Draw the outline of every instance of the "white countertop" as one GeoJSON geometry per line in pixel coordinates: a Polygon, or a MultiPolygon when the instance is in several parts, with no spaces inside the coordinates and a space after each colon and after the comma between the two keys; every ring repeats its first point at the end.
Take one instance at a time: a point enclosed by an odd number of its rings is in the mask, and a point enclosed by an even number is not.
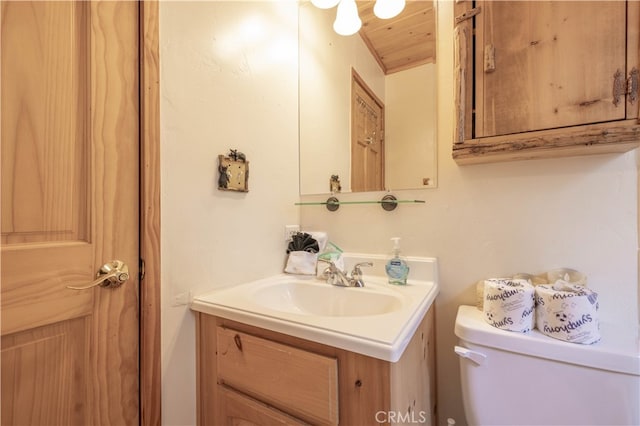
{"type": "MultiPolygon", "coordinates": [[[[438,294],[436,260],[431,258],[406,258],[414,274],[431,280],[410,279],[405,286],[388,285],[386,277],[368,276],[363,267],[365,288],[350,288],[336,287],[313,277],[282,274],[243,284],[220,289],[195,297],[191,305],[192,310],[236,321],[351,351],[391,362],[399,360],[415,331],[438,294]],[[261,289],[280,285],[323,286],[322,292],[352,292],[350,300],[357,300],[359,292],[368,294],[363,296],[387,295],[399,300],[401,305],[398,309],[379,314],[337,316],[313,314],[271,309],[254,297],[261,289]]],[[[366,258],[380,264],[383,256],[357,254],[351,257],[359,262],[366,258]]]]}

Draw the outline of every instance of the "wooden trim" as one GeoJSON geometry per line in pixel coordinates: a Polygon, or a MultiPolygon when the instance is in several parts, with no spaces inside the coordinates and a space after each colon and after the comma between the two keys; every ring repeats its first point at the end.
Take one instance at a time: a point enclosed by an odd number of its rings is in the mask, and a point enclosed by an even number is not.
{"type": "Polygon", "coordinates": [[[484,135],[490,130],[486,128],[485,96],[489,93],[485,93],[486,79],[486,74],[484,71],[484,46],[489,43],[493,44],[493,19],[491,18],[494,10],[493,1],[483,3],[484,9],[481,14],[467,21],[472,35],[468,41],[467,50],[469,63],[467,79],[469,91],[467,100],[468,106],[467,121],[466,135],[465,139],[468,140],[475,136],[484,135]]]}
{"type": "MultiPolygon", "coordinates": [[[[473,43],[473,28],[474,18],[464,20],[458,23],[453,22],[454,28],[454,50],[455,54],[454,61],[455,114],[456,118],[456,127],[454,131],[454,144],[460,143],[472,138],[472,120],[474,83],[473,78],[473,53],[472,49],[473,43]]],[[[473,7],[472,2],[457,2],[454,6],[454,16],[458,16],[469,12],[473,7]]]]}
{"type": "Polygon", "coordinates": [[[539,158],[553,158],[566,156],[625,152],[638,147],[640,143],[640,126],[635,119],[621,121],[530,132],[525,133],[474,139],[453,145],[453,158],[459,164],[469,164],[519,160],[539,158]]]}
{"type": "Polygon", "coordinates": [[[431,412],[432,413],[431,420],[432,420],[431,425],[435,426],[439,424],[438,419],[438,383],[440,382],[438,378],[438,371],[437,350],[436,346],[437,338],[437,310],[436,303],[434,302],[430,309],[432,317],[431,332],[429,343],[432,347],[428,348],[428,350],[432,357],[429,367],[430,380],[431,412]]]}
{"type": "Polygon", "coordinates": [[[214,425],[222,423],[222,417],[218,417],[220,396],[217,381],[217,364],[212,356],[206,354],[215,354],[217,343],[216,334],[217,322],[215,317],[201,313],[196,313],[196,415],[196,425],[214,425]]]}
{"type": "MultiPolygon", "coordinates": [[[[627,68],[640,67],[640,25],[632,25],[628,27],[628,47],[627,68]]],[[[637,183],[637,230],[636,232],[638,240],[640,240],[640,149],[636,153],[637,183]]],[[[640,3],[636,2],[627,2],[627,23],[640,21],[640,3]]],[[[635,105],[631,111],[628,110],[627,117],[631,118],[635,115],[640,125],[640,102],[636,101],[635,105]]],[[[637,250],[638,266],[638,277],[640,277],[640,243],[637,250]]],[[[639,307],[640,305],[640,292],[638,292],[637,299],[639,307]]],[[[630,108],[628,101],[627,108],[630,108]]]]}
{"type": "Polygon", "coordinates": [[[374,100],[384,111],[384,107],[385,107],[384,103],[370,87],[354,68],[351,68],[352,78],[352,96],[354,91],[353,89],[354,85],[355,80],[374,100]]]}
{"type": "MultiPolygon", "coordinates": [[[[629,1],[627,5],[627,64],[626,77],[628,77],[633,68],[638,69],[640,66],[640,24],[630,25],[631,23],[640,21],[640,3],[635,1],[629,1]]],[[[632,105],[628,99],[625,103],[627,108],[626,118],[632,118],[637,117],[640,123],[640,101],[635,101],[632,105]]]]}
{"type": "Polygon", "coordinates": [[[457,26],[454,30],[454,85],[455,89],[454,96],[456,125],[454,131],[454,143],[463,143],[465,139],[466,119],[467,115],[466,112],[467,108],[466,95],[467,91],[466,87],[466,83],[468,71],[466,65],[466,59],[468,51],[467,46],[469,36],[466,26],[457,26]]]}
{"type": "Polygon", "coordinates": [[[161,290],[160,271],[160,113],[159,102],[159,0],[141,0],[140,5],[140,140],[141,147],[140,181],[140,255],[145,263],[145,275],[140,287],[140,424],[146,426],[161,425],[161,359],[160,294],[161,290]]]}

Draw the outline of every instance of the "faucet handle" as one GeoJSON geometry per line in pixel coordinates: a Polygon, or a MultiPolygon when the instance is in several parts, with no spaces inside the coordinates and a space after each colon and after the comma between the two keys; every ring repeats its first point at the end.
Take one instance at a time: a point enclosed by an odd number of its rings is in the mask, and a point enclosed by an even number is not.
{"type": "Polygon", "coordinates": [[[352,274],[351,272],[352,277],[359,277],[363,274],[360,268],[364,266],[370,267],[374,266],[372,262],[360,262],[362,263],[358,263],[353,267],[352,274]]]}
{"type": "Polygon", "coordinates": [[[327,263],[328,265],[323,271],[322,275],[321,275],[323,279],[326,279],[328,283],[336,285],[336,280],[338,275],[342,274],[342,272],[332,260],[326,259],[318,258],[318,260],[327,263]]]}
{"type": "Polygon", "coordinates": [[[363,266],[373,266],[373,262],[361,262],[363,263],[358,263],[354,266],[352,271],[351,274],[351,281],[353,286],[356,287],[363,287],[366,285],[365,284],[362,279],[362,272],[360,268],[363,266]]]}
{"type": "Polygon", "coordinates": [[[340,270],[339,269],[337,265],[332,261],[334,260],[319,258],[316,260],[327,263],[328,265],[326,269],[326,270],[330,270],[333,273],[335,273],[340,270]]]}

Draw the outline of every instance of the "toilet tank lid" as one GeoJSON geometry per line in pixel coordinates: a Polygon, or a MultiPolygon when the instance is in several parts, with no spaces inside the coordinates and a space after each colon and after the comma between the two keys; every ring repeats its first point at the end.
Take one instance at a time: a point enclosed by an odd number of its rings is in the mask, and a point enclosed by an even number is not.
{"type": "Polygon", "coordinates": [[[473,306],[461,305],[458,310],[455,325],[455,334],[460,340],[475,344],[548,359],[640,376],[640,341],[637,326],[615,326],[601,322],[601,341],[590,345],[565,342],[545,335],[535,329],[527,333],[513,332],[499,329],[490,325],[484,320],[482,311],[473,306]]]}

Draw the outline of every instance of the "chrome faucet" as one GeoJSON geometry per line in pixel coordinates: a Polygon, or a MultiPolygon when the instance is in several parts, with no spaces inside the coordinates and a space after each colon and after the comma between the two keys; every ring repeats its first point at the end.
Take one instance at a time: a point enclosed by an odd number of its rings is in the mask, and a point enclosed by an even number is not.
{"type": "Polygon", "coordinates": [[[373,262],[363,262],[355,265],[351,273],[351,277],[347,276],[342,270],[336,266],[334,262],[329,260],[319,259],[320,260],[328,263],[330,265],[324,270],[323,276],[326,278],[328,283],[336,286],[349,287],[363,287],[365,286],[362,275],[361,266],[373,266],[373,262]]]}

